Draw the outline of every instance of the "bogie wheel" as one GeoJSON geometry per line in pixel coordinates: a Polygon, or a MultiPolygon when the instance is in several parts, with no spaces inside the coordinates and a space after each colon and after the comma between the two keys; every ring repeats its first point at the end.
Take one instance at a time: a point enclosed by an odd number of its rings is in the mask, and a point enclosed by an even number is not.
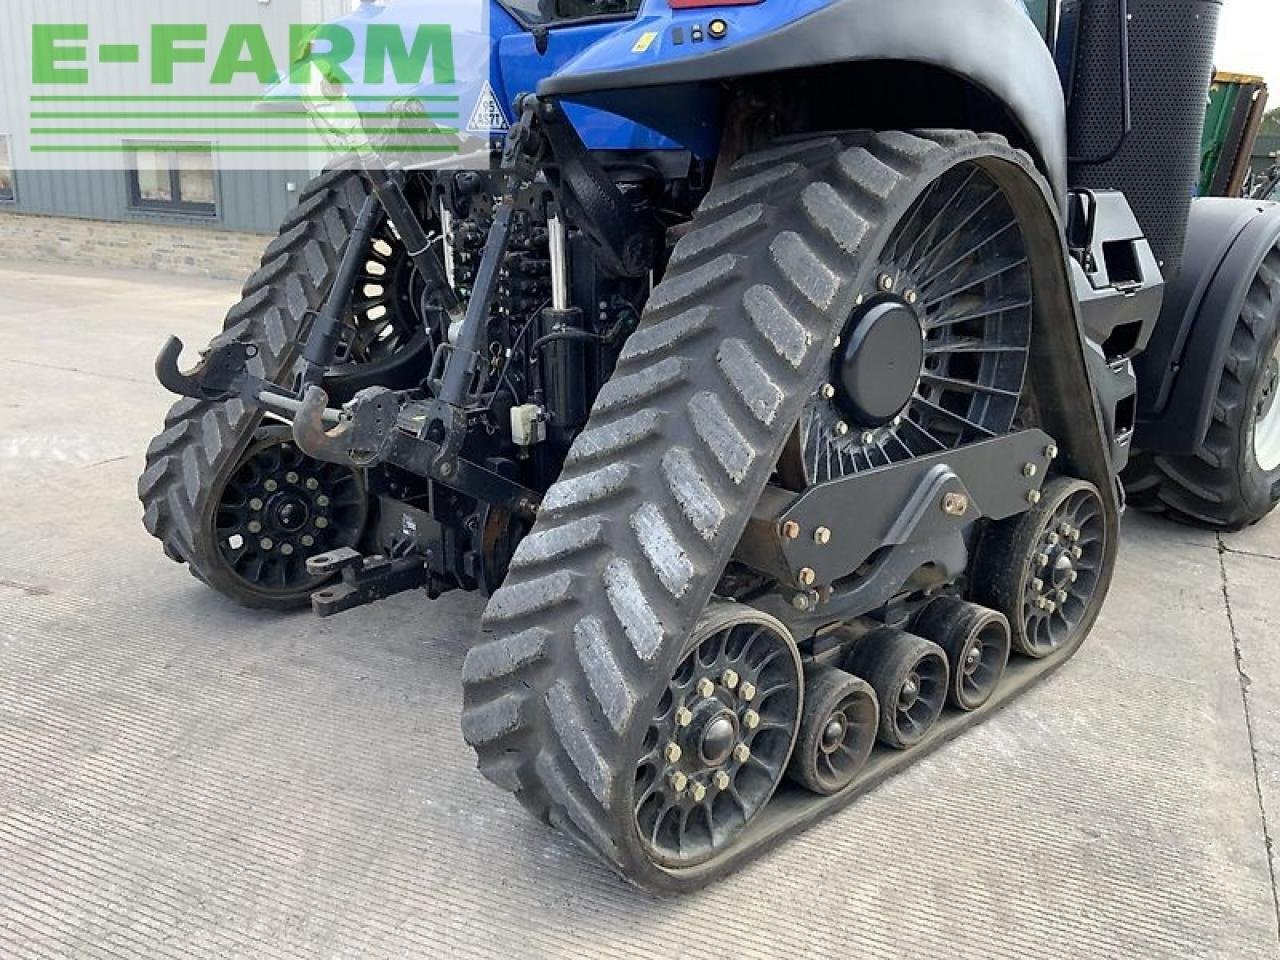
{"type": "Polygon", "coordinates": [[[944,652],[934,643],[919,636],[891,627],[883,627],[872,631],[861,639],[845,666],[849,672],[864,678],[875,691],[880,709],[878,739],[893,749],[905,749],[920,742],[940,716],[948,694],[948,663],[944,652]]]}
{"type": "Polygon", "coordinates": [[[786,769],[800,720],[804,682],[798,652],[787,628],[770,617],[736,604],[713,602],[690,637],[688,649],[660,697],[639,750],[631,802],[637,832],[654,862],[670,868],[687,867],[706,861],[731,844],[772,795],[786,769]]]}
{"type": "Polygon", "coordinates": [[[1238,530],[1264,519],[1280,501],[1280,244],[1265,257],[1251,283],[1239,316],[1235,318],[1207,435],[1195,453],[1177,455],[1135,452],[1123,475],[1129,504],[1141,510],[1163,514],[1182,523],[1222,530],[1238,530]]]}
{"type": "Polygon", "coordinates": [[[1011,638],[1008,620],[998,612],[951,597],[939,597],[928,603],[913,619],[912,631],[937,643],[946,655],[950,670],[948,704],[961,710],[972,711],[986,703],[995,691],[1004,673],[1010,652],[1011,638]]]}
{"type": "Polygon", "coordinates": [[[879,704],[874,690],[866,681],[833,667],[819,666],[806,671],[804,713],[788,770],[791,779],[817,794],[833,795],[851,783],[864,766],[876,741],[879,712],[879,704]]]}
{"type": "Polygon", "coordinates": [[[1045,484],[1040,501],[1024,514],[993,524],[982,537],[974,567],[974,600],[1003,613],[1010,623],[1013,650],[1036,660],[1075,646],[1092,623],[1106,591],[1100,589],[1107,553],[1105,508],[1097,488],[1085,481],[1057,476],[1045,484]]]}

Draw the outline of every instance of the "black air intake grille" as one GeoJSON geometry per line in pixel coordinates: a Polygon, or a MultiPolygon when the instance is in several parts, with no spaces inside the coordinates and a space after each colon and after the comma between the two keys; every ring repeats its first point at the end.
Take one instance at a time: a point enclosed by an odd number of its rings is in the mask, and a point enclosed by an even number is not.
{"type": "Polygon", "coordinates": [[[1084,0],[1073,92],[1069,112],[1069,139],[1072,156],[1069,177],[1072,187],[1121,189],[1127,196],[1168,278],[1180,269],[1190,203],[1198,181],[1200,149],[1221,1],[1217,0],[1128,0],[1133,130],[1120,152],[1107,162],[1096,162],[1113,151],[1122,134],[1119,0],[1084,0]]]}

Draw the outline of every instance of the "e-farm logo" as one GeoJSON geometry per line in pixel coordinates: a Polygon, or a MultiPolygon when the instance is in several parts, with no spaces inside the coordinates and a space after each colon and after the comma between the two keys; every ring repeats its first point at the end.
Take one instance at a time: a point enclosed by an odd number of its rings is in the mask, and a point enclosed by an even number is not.
{"type": "MultiPolygon", "coordinates": [[[[192,152],[273,154],[328,153],[351,146],[352,139],[396,154],[457,153],[458,94],[454,34],[451,24],[293,24],[273,32],[262,24],[155,23],[142,41],[97,36],[89,23],[34,23],[31,28],[31,153],[128,153],[154,149],[149,140],[159,135],[211,138],[188,146],[192,152]]],[[[167,149],[188,149],[178,142],[167,149]]]]}

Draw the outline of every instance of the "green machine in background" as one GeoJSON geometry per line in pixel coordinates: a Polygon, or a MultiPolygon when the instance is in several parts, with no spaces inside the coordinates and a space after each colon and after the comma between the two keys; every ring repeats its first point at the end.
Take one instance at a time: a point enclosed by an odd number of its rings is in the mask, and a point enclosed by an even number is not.
{"type": "Polygon", "coordinates": [[[1267,85],[1261,77],[1222,72],[1217,72],[1211,87],[1201,151],[1201,175],[1199,190],[1200,196],[1240,197],[1249,185],[1252,155],[1266,110],[1268,95],[1267,85]]]}

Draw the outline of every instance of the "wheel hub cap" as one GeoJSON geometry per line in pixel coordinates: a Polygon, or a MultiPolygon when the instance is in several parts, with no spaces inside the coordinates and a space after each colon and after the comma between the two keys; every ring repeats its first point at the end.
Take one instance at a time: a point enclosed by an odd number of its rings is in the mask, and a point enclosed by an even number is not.
{"type": "Polygon", "coordinates": [[[272,512],[275,524],[280,530],[291,533],[302,529],[306,524],[310,515],[310,511],[307,505],[299,499],[292,497],[283,497],[274,506],[272,512]]]}
{"type": "Polygon", "coordinates": [[[726,710],[718,714],[706,724],[701,735],[699,751],[702,760],[706,765],[714,767],[723,764],[729,757],[737,740],[738,726],[736,716],[726,710]]]}
{"type": "Polygon", "coordinates": [[[836,714],[828,722],[823,732],[821,745],[824,752],[830,753],[836,750],[844,741],[846,732],[846,721],[843,714],[836,714]]]}
{"type": "Polygon", "coordinates": [[[1278,343],[1264,375],[1263,385],[1256,404],[1253,441],[1255,459],[1261,470],[1269,472],[1280,466],[1280,394],[1280,341],[1278,343]]]}
{"type": "Polygon", "coordinates": [[[924,338],[918,316],[908,304],[896,298],[889,298],[870,304],[853,315],[845,335],[843,350],[836,356],[837,378],[841,404],[860,427],[873,428],[888,424],[907,406],[917,388],[924,359],[924,338]]]}

